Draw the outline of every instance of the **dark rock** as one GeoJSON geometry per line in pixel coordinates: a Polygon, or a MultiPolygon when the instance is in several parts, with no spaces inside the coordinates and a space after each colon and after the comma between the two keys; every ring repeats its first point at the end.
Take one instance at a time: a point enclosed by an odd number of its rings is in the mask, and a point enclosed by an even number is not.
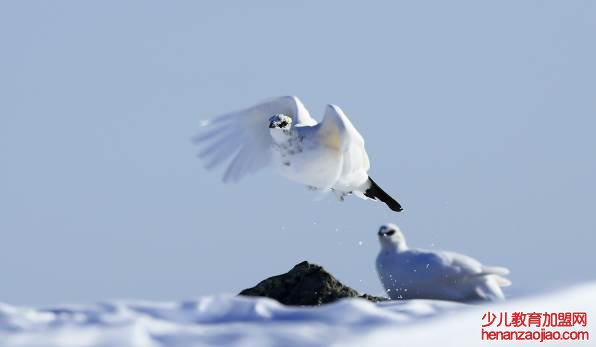
{"type": "Polygon", "coordinates": [[[288,273],[271,277],[264,280],[259,283],[254,287],[243,290],[239,295],[250,296],[259,296],[272,298],[286,305],[319,305],[333,302],[341,298],[354,297],[358,297],[375,302],[389,300],[386,298],[373,296],[366,294],[360,294],[355,290],[341,283],[321,266],[304,261],[294,266],[288,273]]]}

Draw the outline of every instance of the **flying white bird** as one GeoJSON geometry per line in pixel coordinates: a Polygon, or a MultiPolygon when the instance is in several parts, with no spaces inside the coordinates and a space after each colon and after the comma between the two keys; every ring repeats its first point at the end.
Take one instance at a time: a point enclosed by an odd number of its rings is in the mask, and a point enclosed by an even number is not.
{"type": "Polygon", "coordinates": [[[379,229],[378,234],[381,245],[381,250],[376,260],[376,267],[378,275],[390,299],[433,299],[457,301],[489,301],[504,300],[504,294],[500,288],[512,284],[509,280],[503,277],[509,273],[508,269],[501,267],[494,267],[484,266],[478,261],[466,255],[443,251],[432,251],[413,249],[408,248],[403,234],[395,224],[385,224],[379,229]]]}
{"type": "Polygon", "coordinates": [[[246,175],[272,164],[281,175],[293,181],[306,185],[311,189],[324,191],[333,190],[341,200],[347,195],[354,194],[364,199],[374,199],[382,201],[392,210],[398,212],[402,210],[401,205],[381,189],[367,174],[370,167],[368,156],[364,147],[364,140],[341,109],[335,105],[327,105],[322,122],[316,123],[300,100],[292,95],[272,99],[249,108],[220,116],[206,123],[207,130],[194,139],[202,147],[199,155],[205,162],[207,168],[213,168],[231,158],[223,177],[224,182],[238,181],[246,175]]]}

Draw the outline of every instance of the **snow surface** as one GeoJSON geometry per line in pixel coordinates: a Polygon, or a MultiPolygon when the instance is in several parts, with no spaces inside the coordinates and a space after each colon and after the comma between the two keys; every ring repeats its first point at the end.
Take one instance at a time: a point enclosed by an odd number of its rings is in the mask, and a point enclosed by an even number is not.
{"type": "MultiPolygon", "coordinates": [[[[85,347],[128,346],[132,347],[177,346],[454,346],[503,345],[508,343],[480,341],[480,332],[483,314],[487,312],[522,311],[550,312],[563,311],[580,311],[588,313],[588,330],[593,337],[592,320],[596,311],[596,281],[547,295],[523,298],[499,304],[483,305],[468,305],[444,301],[416,300],[375,304],[359,299],[345,299],[333,304],[316,307],[288,307],[269,299],[228,296],[214,296],[179,302],[113,301],[91,305],[69,305],[51,308],[29,308],[0,304],[0,347],[38,346],[85,347]]],[[[570,345],[574,346],[595,345],[594,339],[582,342],[544,342],[549,346],[570,345]]],[[[518,346],[526,343],[513,341],[512,345],[518,346]]],[[[535,346],[539,342],[529,342],[535,346]]]]}

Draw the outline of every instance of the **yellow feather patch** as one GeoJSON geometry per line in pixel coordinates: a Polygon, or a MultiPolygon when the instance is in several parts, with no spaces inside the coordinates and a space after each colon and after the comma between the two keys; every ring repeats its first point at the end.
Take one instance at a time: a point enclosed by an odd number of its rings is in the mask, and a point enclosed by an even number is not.
{"type": "Polygon", "coordinates": [[[337,150],[341,150],[341,142],[339,130],[334,126],[329,126],[325,127],[327,128],[323,135],[323,144],[330,148],[337,150]]]}

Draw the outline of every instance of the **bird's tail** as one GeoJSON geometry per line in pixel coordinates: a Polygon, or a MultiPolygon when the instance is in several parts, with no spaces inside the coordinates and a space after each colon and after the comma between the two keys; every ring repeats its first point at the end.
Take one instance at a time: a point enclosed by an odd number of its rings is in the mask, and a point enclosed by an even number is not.
{"type": "Polygon", "coordinates": [[[511,281],[503,276],[509,275],[509,269],[504,267],[494,266],[483,266],[482,271],[477,275],[482,276],[489,276],[501,287],[511,286],[511,281]]]}
{"type": "Polygon", "coordinates": [[[400,204],[379,187],[373,180],[369,177],[365,187],[364,195],[369,198],[377,200],[385,203],[390,209],[394,211],[399,212],[403,210],[400,204]]]}
{"type": "Polygon", "coordinates": [[[506,287],[511,285],[512,283],[510,280],[499,275],[494,275],[495,280],[500,287],[506,287]]]}
{"type": "Polygon", "coordinates": [[[502,291],[498,282],[491,279],[483,278],[483,280],[476,284],[474,288],[474,295],[469,298],[472,300],[499,301],[503,301],[505,298],[503,291],[502,291]]]}
{"type": "Polygon", "coordinates": [[[505,267],[493,266],[483,266],[482,271],[482,273],[489,274],[493,274],[500,275],[505,276],[503,275],[508,275],[510,271],[506,268],[505,267]]]}

